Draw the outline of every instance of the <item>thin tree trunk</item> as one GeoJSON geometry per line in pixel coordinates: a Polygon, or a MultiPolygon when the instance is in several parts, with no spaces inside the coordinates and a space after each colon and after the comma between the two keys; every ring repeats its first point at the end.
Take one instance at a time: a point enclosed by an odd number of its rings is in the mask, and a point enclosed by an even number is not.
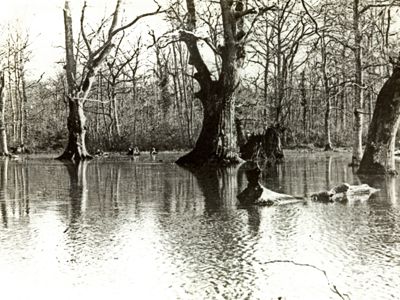
{"type": "Polygon", "coordinates": [[[0,73],[0,155],[9,155],[7,144],[7,139],[5,121],[5,99],[4,95],[5,85],[5,78],[4,74],[1,70],[0,73]]]}
{"type": "Polygon", "coordinates": [[[115,133],[118,139],[119,140],[121,136],[120,127],[119,117],[118,112],[118,105],[115,93],[113,91],[112,99],[113,115],[113,121],[115,133]]]}
{"type": "Polygon", "coordinates": [[[11,46],[9,43],[8,48],[9,48],[8,57],[8,73],[7,71],[8,77],[8,89],[9,93],[8,93],[11,106],[11,110],[12,128],[12,140],[15,145],[16,141],[16,115],[14,99],[15,93],[13,93],[12,75],[11,56],[11,46]]]}
{"type": "Polygon", "coordinates": [[[362,137],[363,129],[362,131],[363,120],[362,107],[363,109],[362,71],[361,50],[361,46],[362,36],[360,30],[360,23],[359,0],[354,0],[353,5],[353,27],[355,42],[354,54],[355,56],[355,75],[354,98],[354,115],[353,144],[352,165],[359,165],[362,155],[362,137]]]}
{"type": "MultiPolygon", "coordinates": [[[[21,138],[21,144],[25,145],[24,144],[28,137],[28,133],[27,116],[27,104],[28,100],[26,92],[26,83],[25,79],[24,72],[21,73],[22,91],[22,98],[23,96],[22,106],[21,125],[22,129],[21,138]]],[[[24,152],[25,150],[25,146],[23,150],[24,152]]]]}
{"type": "Polygon", "coordinates": [[[14,71],[15,95],[14,100],[15,98],[15,117],[14,121],[15,131],[15,136],[14,140],[17,142],[18,146],[21,144],[20,137],[20,132],[21,108],[20,103],[22,102],[20,90],[20,81],[19,64],[18,66],[19,58],[19,51],[15,50],[14,55],[14,71]]]}

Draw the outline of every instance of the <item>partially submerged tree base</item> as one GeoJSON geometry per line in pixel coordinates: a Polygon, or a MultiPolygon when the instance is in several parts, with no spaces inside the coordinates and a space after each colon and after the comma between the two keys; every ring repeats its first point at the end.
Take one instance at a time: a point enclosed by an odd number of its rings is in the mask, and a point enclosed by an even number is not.
{"type": "Polygon", "coordinates": [[[333,151],[334,150],[331,144],[329,143],[325,145],[324,150],[325,151],[333,151]]]}
{"type": "Polygon", "coordinates": [[[65,151],[63,154],[56,158],[57,160],[61,160],[76,161],[76,162],[88,160],[94,159],[92,158],[94,157],[88,154],[78,154],[74,153],[71,151],[65,151]]]}
{"type": "Polygon", "coordinates": [[[223,167],[227,166],[236,165],[244,162],[244,160],[240,158],[238,154],[234,154],[223,156],[217,156],[216,154],[206,155],[202,153],[196,153],[196,151],[192,151],[187,154],[179,158],[176,162],[177,165],[188,167],[199,167],[204,166],[219,167],[223,167]]]}
{"type": "Polygon", "coordinates": [[[344,183],[335,187],[330,190],[317,193],[311,195],[311,199],[314,201],[323,202],[335,202],[358,201],[365,201],[369,199],[372,195],[379,191],[379,190],[371,187],[367,184],[355,185],[351,185],[344,183]]]}
{"type": "Polygon", "coordinates": [[[297,203],[306,201],[302,198],[300,198],[289,195],[277,193],[262,186],[259,182],[261,171],[258,167],[251,169],[246,171],[246,175],[248,180],[248,186],[237,196],[239,201],[241,205],[258,205],[265,206],[280,205],[297,203]]]}

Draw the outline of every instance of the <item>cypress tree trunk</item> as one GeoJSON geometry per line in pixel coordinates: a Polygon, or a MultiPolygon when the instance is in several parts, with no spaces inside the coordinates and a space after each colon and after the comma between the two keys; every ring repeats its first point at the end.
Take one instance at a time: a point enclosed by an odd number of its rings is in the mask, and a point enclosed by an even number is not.
{"type": "Polygon", "coordinates": [[[83,108],[85,97],[89,92],[95,73],[92,67],[92,75],[88,73],[84,83],[80,86],[76,84],[77,68],[74,53],[74,43],[71,12],[69,4],[69,0],[66,0],[64,10],[65,41],[66,51],[66,68],[67,88],[68,88],[66,97],[67,97],[69,105],[69,113],[67,121],[67,127],[69,132],[68,143],[62,155],[57,158],[61,160],[76,160],[78,161],[92,158],[87,151],[85,143],[86,127],[86,119],[83,108]]]}
{"type": "Polygon", "coordinates": [[[241,161],[238,155],[237,138],[236,126],[234,121],[235,111],[235,100],[233,91],[229,96],[227,92],[221,93],[221,89],[219,83],[213,83],[208,92],[204,93],[205,95],[200,98],[203,104],[203,118],[202,129],[195,145],[192,151],[177,160],[177,164],[184,165],[200,165],[211,162],[226,164],[237,163],[241,161]],[[224,98],[225,95],[228,99],[224,98]]]}
{"type": "Polygon", "coordinates": [[[83,105],[82,101],[75,99],[68,98],[69,106],[69,113],[67,121],[67,125],[69,133],[68,142],[67,146],[64,152],[58,159],[73,160],[80,160],[91,159],[92,157],[88,152],[86,148],[85,142],[86,130],[87,132],[86,123],[86,118],[84,114],[83,105]]]}
{"type": "Polygon", "coordinates": [[[396,174],[394,154],[395,146],[395,141],[396,135],[400,121],[400,66],[397,64],[394,68],[392,75],[386,82],[379,93],[371,124],[370,123],[367,142],[364,154],[361,161],[360,167],[358,171],[359,174],[396,174]]]}
{"type": "Polygon", "coordinates": [[[366,146],[358,172],[360,174],[397,174],[395,164],[394,154],[396,134],[400,121],[400,66],[396,65],[390,78],[385,83],[379,93],[371,123],[368,130],[368,137],[366,146]]]}
{"type": "Polygon", "coordinates": [[[194,0],[186,0],[188,12],[188,22],[185,30],[180,30],[180,38],[186,45],[190,55],[189,63],[195,67],[197,72],[194,76],[200,87],[200,91],[195,94],[202,102],[204,114],[202,130],[194,148],[191,152],[179,159],[177,163],[182,165],[201,165],[208,162],[227,164],[231,164],[240,162],[237,140],[237,135],[235,123],[235,111],[236,91],[240,82],[239,71],[242,66],[245,54],[244,45],[246,34],[243,30],[243,16],[256,12],[252,10],[245,11],[244,1],[237,1],[234,5],[233,1],[219,0],[223,24],[223,33],[224,43],[219,48],[218,53],[222,63],[218,80],[214,80],[200,53],[197,43],[199,39],[193,32],[196,28],[196,9],[194,0]]]}

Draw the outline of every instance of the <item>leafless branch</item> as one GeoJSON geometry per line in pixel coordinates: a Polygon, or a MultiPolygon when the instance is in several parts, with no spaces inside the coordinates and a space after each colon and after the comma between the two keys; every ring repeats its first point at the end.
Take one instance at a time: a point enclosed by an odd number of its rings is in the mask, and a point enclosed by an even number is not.
{"type": "Polygon", "coordinates": [[[40,76],[38,80],[33,83],[32,83],[26,87],[28,89],[38,84],[42,79],[45,73],[44,71],[40,76]]]}
{"type": "Polygon", "coordinates": [[[87,6],[87,2],[85,0],[84,2],[81,13],[80,24],[82,37],[84,41],[88,51],[89,55],[89,57],[92,57],[92,52],[90,42],[89,42],[86,34],[84,29],[84,25],[85,11],[87,6]]]}

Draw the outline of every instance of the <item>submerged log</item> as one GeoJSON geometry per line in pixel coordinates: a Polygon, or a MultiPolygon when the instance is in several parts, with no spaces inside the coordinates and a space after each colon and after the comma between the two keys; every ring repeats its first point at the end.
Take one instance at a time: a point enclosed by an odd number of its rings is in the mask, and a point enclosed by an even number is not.
{"type": "Polygon", "coordinates": [[[297,198],[293,196],[279,193],[275,192],[264,187],[259,183],[261,171],[258,167],[246,171],[246,175],[248,180],[248,186],[237,196],[239,201],[241,205],[260,205],[265,206],[280,205],[296,203],[306,201],[302,198],[297,198]]]}
{"type": "Polygon", "coordinates": [[[379,190],[369,186],[368,184],[355,185],[351,185],[344,183],[335,187],[330,190],[317,193],[311,195],[311,199],[314,201],[323,202],[335,202],[358,201],[365,201],[369,199],[371,195],[379,191],[379,190]]]}

